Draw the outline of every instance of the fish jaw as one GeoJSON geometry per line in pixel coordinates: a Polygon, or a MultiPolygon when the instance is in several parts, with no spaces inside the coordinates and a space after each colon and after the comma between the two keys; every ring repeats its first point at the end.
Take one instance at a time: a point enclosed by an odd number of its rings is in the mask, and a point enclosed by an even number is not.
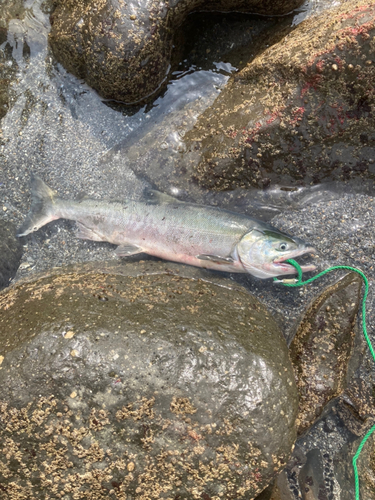
{"type": "MultiPolygon", "coordinates": [[[[275,266],[279,273],[279,275],[297,274],[297,271],[295,267],[284,261],[291,259],[304,255],[308,253],[314,253],[317,251],[312,247],[304,247],[304,248],[291,251],[287,254],[273,261],[273,266],[275,266]]],[[[311,264],[307,265],[300,265],[302,272],[308,272],[316,270],[316,266],[311,264]]]]}

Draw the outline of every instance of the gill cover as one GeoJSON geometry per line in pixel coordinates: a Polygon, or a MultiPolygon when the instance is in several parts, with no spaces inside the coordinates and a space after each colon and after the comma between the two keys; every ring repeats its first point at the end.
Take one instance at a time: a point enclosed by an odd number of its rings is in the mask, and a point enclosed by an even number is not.
{"type": "Polygon", "coordinates": [[[266,229],[256,228],[245,234],[237,245],[236,249],[238,256],[247,272],[252,275],[263,279],[278,276],[285,273],[282,267],[273,261],[281,259],[286,260],[296,253],[299,247],[298,239],[295,240],[286,234],[272,229],[266,229]]]}

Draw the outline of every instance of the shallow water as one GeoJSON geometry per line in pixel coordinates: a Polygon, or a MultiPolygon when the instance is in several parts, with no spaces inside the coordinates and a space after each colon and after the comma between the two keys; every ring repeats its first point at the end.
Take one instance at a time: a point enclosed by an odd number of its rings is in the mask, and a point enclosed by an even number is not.
{"type": "MultiPolygon", "coordinates": [[[[48,34],[50,27],[48,8],[41,0],[27,0],[25,4],[7,1],[0,24],[3,35],[0,51],[0,71],[12,82],[9,87],[9,109],[1,120],[0,153],[0,189],[1,217],[19,225],[29,208],[29,176],[31,172],[38,174],[64,197],[71,198],[83,193],[91,197],[117,199],[140,196],[145,187],[155,187],[181,199],[206,204],[216,205],[267,220],[286,210],[295,210],[340,198],[346,189],[337,184],[300,188],[274,186],[267,190],[241,190],[217,193],[204,190],[192,182],[175,183],[180,177],[179,165],[185,151],[184,136],[192,128],[203,111],[212,104],[233,74],[267,46],[268,33],[299,23],[302,19],[338,3],[327,1],[309,1],[295,13],[279,19],[239,14],[194,14],[189,16],[178,37],[168,83],[160,96],[145,104],[131,107],[104,100],[83,82],[65,71],[54,59],[48,45],[48,34]]],[[[24,240],[24,255],[19,275],[64,264],[112,257],[113,245],[75,239],[72,224],[66,221],[51,224],[24,240]]],[[[360,184],[352,193],[364,191],[360,184]]]]}
{"type": "MultiPolygon", "coordinates": [[[[199,34],[204,27],[204,33],[178,53],[182,58],[171,71],[168,85],[162,96],[143,106],[127,107],[111,102],[105,102],[83,82],[69,74],[54,60],[47,43],[50,27],[48,11],[41,0],[28,0],[17,10],[17,2],[8,2],[10,7],[4,9],[2,25],[6,24],[5,15],[13,16],[7,24],[7,39],[0,44],[3,67],[12,72],[13,81],[10,87],[10,109],[2,120],[2,139],[0,145],[0,159],[3,164],[0,180],[4,218],[12,214],[17,221],[24,215],[27,205],[28,173],[32,171],[39,174],[67,197],[82,191],[91,196],[117,198],[138,195],[147,184],[155,184],[161,175],[164,179],[176,165],[184,152],[183,137],[193,126],[200,114],[212,104],[232,74],[249,60],[248,49],[259,36],[276,26],[280,19],[238,15],[195,17],[190,16],[181,41],[191,40],[191,25],[199,34]],[[156,143],[160,146],[156,157],[152,148],[156,143]],[[242,62],[244,50],[248,59],[242,62]]],[[[293,191],[287,193],[276,188],[267,193],[255,192],[250,197],[242,192],[216,195],[204,192],[190,185],[185,193],[169,184],[169,193],[203,203],[212,203],[254,213],[263,218],[270,218],[280,207],[293,205],[304,197],[304,193],[293,191]]],[[[295,15],[288,16],[282,23],[295,24],[331,2],[308,1],[295,15]]],[[[315,188],[313,196],[319,196],[315,188]]]]}

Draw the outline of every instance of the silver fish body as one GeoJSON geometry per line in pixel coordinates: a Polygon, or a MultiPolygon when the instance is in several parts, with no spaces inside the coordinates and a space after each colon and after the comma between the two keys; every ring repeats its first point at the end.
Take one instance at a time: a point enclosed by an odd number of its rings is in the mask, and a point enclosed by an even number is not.
{"type": "MultiPolygon", "coordinates": [[[[32,203],[31,210],[23,225],[19,229],[17,236],[23,236],[37,230],[48,222],[61,218],[77,221],[77,237],[97,241],[105,241],[118,245],[116,252],[118,256],[128,256],[143,252],[163,259],[206,268],[230,272],[247,272],[257,277],[264,278],[295,273],[295,268],[283,261],[315,250],[302,241],[279,231],[270,225],[244,215],[217,208],[182,202],[163,194],[152,191],[145,200],[129,200],[125,202],[104,201],[92,199],[85,199],[78,201],[62,199],[38,177],[32,176],[31,183],[32,203]]],[[[303,266],[304,271],[313,270],[316,266],[303,266]]]]}

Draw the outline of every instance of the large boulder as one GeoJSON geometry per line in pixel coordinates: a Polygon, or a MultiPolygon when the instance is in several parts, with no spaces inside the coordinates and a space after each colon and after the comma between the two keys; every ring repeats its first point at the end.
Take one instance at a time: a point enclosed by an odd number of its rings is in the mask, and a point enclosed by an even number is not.
{"type": "Polygon", "coordinates": [[[171,2],[152,2],[141,0],[124,2],[113,0],[56,0],[57,6],[51,17],[50,43],[56,58],[70,72],[83,79],[104,97],[128,103],[136,102],[154,93],[164,81],[169,70],[174,32],[190,12],[199,10],[238,11],[275,15],[286,14],[301,4],[302,0],[209,0],[175,0],[171,2]]]}
{"type": "Polygon", "coordinates": [[[16,491],[28,498],[41,498],[45,496],[80,498],[156,499],[163,498],[215,499],[222,498],[251,499],[262,490],[286,463],[294,443],[297,395],[286,343],[276,323],[262,304],[240,287],[225,279],[218,279],[217,283],[188,277],[198,271],[163,263],[141,263],[107,266],[92,272],[60,271],[12,287],[0,295],[0,383],[2,387],[0,422],[0,496],[16,491]]]}
{"type": "Polygon", "coordinates": [[[375,29],[375,5],[361,0],[345,2],[337,8],[301,23],[293,32],[258,56],[229,83],[211,107],[203,113],[193,129],[184,136],[187,151],[180,163],[180,170],[188,172],[187,176],[206,188],[222,190],[255,187],[268,187],[275,183],[287,185],[307,185],[324,181],[346,181],[356,177],[362,181],[375,178],[375,161],[374,150],[375,136],[374,117],[375,95],[373,83],[375,76],[374,43],[375,29]]]}

